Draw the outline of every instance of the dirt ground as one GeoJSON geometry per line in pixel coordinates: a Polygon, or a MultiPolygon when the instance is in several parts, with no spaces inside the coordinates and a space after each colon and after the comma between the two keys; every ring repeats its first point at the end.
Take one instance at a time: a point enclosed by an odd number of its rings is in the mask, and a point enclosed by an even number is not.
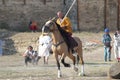
{"type": "MultiPolygon", "coordinates": [[[[71,67],[69,68],[65,68],[61,63],[62,78],[58,79],[57,76],[57,69],[55,59],[53,55],[51,54],[49,58],[49,63],[47,64],[43,64],[43,58],[39,61],[38,65],[36,65],[28,64],[27,68],[24,63],[24,59],[19,53],[14,55],[4,56],[0,56],[0,80],[109,80],[108,75],[108,73],[110,66],[116,62],[114,59],[113,50],[112,53],[112,61],[110,62],[104,62],[103,55],[103,46],[100,42],[101,36],[102,34],[100,33],[93,37],[94,34],[85,33],[81,33],[80,35],[84,45],[86,44],[88,46],[84,46],[83,51],[83,54],[85,65],[84,64],[85,70],[85,76],[82,77],[77,75],[77,74],[71,67]],[[93,48],[91,47],[95,46],[95,44],[91,44],[89,41],[94,42],[98,44],[100,44],[93,48]],[[86,37],[83,35],[90,36],[92,37],[86,37]],[[100,35],[100,37],[97,36],[100,35]],[[89,42],[89,44],[87,43],[89,42]]],[[[72,66],[72,61],[68,58],[66,58],[66,62],[70,63],[72,66]]],[[[73,35],[79,36],[79,34],[77,33],[73,35]]],[[[80,69],[80,64],[79,66],[79,71],[80,69]]]]}

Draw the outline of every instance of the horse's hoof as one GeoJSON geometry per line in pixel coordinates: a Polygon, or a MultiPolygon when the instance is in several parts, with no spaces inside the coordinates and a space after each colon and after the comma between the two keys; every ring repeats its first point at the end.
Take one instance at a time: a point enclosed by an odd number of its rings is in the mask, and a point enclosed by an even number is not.
{"type": "Polygon", "coordinates": [[[83,73],[79,73],[78,76],[85,76],[85,74],[83,73]]]}
{"type": "Polygon", "coordinates": [[[74,69],[77,73],[78,72],[78,68],[75,67],[74,69]]]}
{"type": "Polygon", "coordinates": [[[66,64],[63,66],[67,67],[71,67],[70,64],[66,64]]]}
{"type": "Polygon", "coordinates": [[[62,76],[63,75],[58,75],[58,78],[61,78],[62,76]]]}
{"type": "Polygon", "coordinates": [[[58,70],[58,78],[61,78],[62,77],[61,72],[62,71],[58,70]]]}

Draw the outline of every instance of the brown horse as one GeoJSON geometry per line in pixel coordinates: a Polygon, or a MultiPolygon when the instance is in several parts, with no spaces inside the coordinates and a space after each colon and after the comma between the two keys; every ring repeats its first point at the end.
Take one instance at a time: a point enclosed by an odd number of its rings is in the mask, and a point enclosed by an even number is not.
{"type": "Polygon", "coordinates": [[[78,56],[73,56],[71,49],[69,52],[68,47],[65,41],[64,40],[64,39],[59,30],[58,25],[54,22],[56,21],[50,20],[47,22],[46,22],[42,29],[43,32],[51,32],[52,33],[52,37],[53,41],[52,50],[56,60],[58,69],[58,78],[62,77],[61,76],[60,65],[60,60],[62,62],[65,67],[70,67],[70,64],[66,63],[65,64],[65,60],[64,62],[66,56],[68,56],[73,62],[73,67],[75,71],[78,71],[78,69],[75,65],[75,64],[78,60],[77,57],[79,58],[80,62],[81,66],[82,64],[81,68],[81,72],[78,74],[83,76],[84,74],[84,64],[82,50],[82,43],[78,37],[74,37],[75,40],[77,41],[78,45],[75,49],[77,55],[78,56]],[[60,59],[59,57],[60,55],[60,59]]]}

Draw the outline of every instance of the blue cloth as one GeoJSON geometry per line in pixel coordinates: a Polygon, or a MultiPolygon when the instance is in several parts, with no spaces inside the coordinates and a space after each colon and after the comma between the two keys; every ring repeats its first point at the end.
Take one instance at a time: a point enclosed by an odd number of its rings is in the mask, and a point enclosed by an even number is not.
{"type": "Polygon", "coordinates": [[[0,57],[3,53],[2,46],[3,46],[3,42],[4,41],[0,40],[0,57]]]}

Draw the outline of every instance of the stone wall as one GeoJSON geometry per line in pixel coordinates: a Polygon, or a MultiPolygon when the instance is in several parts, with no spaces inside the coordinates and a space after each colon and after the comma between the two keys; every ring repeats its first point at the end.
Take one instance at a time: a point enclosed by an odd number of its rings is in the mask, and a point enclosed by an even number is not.
{"type": "Polygon", "coordinates": [[[3,27],[10,28],[12,30],[18,30],[19,28],[19,31],[26,31],[28,29],[28,25],[30,20],[34,20],[38,23],[38,27],[41,28],[41,27],[48,19],[53,17],[55,16],[57,11],[60,10],[61,10],[61,5],[63,3],[59,0],[45,0],[47,1],[45,5],[42,0],[26,0],[26,5],[24,5],[23,0],[5,0],[5,4],[6,5],[2,4],[1,0],[0,1],[0,26],[3,27]]]}
{"type": "MultiPolygon", "coordinates": [[[[77,4],[75,4],[71,11],[70,10],[69,17],[72,19],[73,27],[76,27],[76,29],[78,25],[77,24],[77,17],[79,17],[79,24],[80,24],[79,26],[80,30],[91,31],[96,31],[98,32],[104,29],[104,1],[106,0],[79,0],[79,7],[78,5],[79,9],[78,8],[79,13],[78,11],[79,16],[77,16],[77,4]]],[[[108,0],[107,9],[107,27],[111,28],[109,29],[112,30],[116,30],[117,24],[117,0],[108,0]]],[[[70,5],[71,5],[73,0],[66,0],[66,4],[70,4],[65,6],[64,6],[66,10],[65,11],[69,9],[70,5]]]]}
{"type": "MultiPolygon", "coordinates": [[[[12,30],[27,31],[28,29],[28,25],[30,20],[34,20],[37,21],[39,29],[41,29],[42,26],[48,19],[53,17],[56,16],[56,12],[60,10],[62,10],[65,15],[71,5],[73,1],[74,0],[46,0],[46,4],[44,4],[43,0],[26,0],[26,4],[24,6],[24,0],[5,0],[5,4],[3,4],[2,0],[0,0],[0,27],[4,28],[8,28],[12,30]],[[66,5],[62,2],[65,1],[66,5]]],[[[68,16],[71,20],[73,25],[72,26],[73,29],[76,30],[77,30],[78,25],[77,22],[77,16],[80,20],[79,21],[80,25],[79,26],[80,30],[98,31],[103,30],[104,26],[104,0],[79,0],[79,13],[78,11],[79,16],[78,16],[77,15],[77,3],[75,3],[75,4],[69,13],[68,16]]],[[[115,30],[117,25],[117,0],[108,0],[108,6],[107,4],[108,9],[107,28],[108,26],[111,30],[115,30]]]]}

